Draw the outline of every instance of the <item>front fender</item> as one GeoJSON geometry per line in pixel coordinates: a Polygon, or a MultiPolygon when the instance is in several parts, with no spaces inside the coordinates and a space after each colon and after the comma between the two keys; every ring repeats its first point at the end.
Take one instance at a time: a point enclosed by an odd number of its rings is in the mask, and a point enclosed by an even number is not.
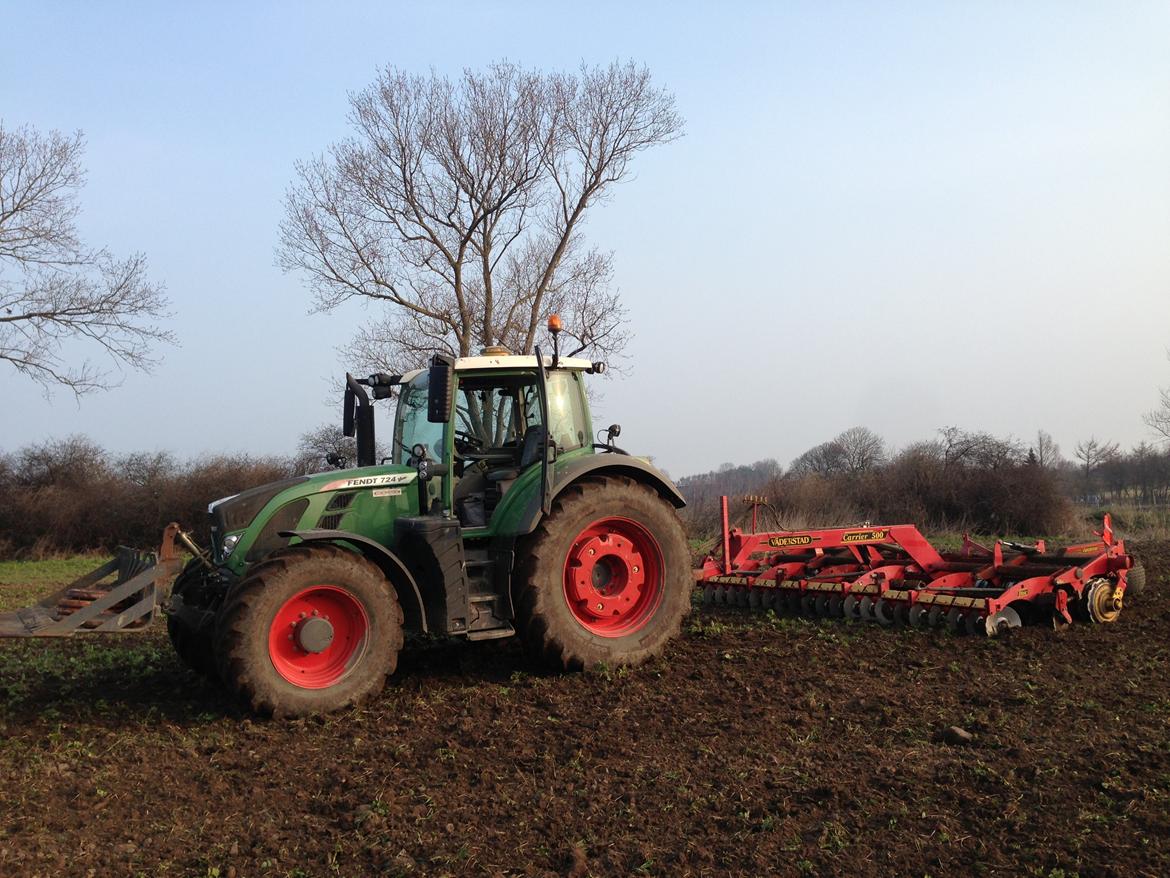
{"type": "Polygon", "coordinates": [[[344,542],[352,544],[362,555],[379,567],[394,586],[402,603],[407,626],[423,633],[428,633],[428,626],[420,590],[414,578],[402,560],[386,546],[364,536],[340,530],[312,529],[299,531],[281,531],[279,535],[286,538],[297,538],[304,542],[344,542]]]}

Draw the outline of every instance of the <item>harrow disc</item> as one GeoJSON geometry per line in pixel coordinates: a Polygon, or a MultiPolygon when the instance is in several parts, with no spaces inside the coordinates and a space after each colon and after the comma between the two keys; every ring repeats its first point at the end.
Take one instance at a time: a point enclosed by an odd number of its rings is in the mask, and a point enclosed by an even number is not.
{"type": "Polygon", "coordinates": [[[965,616],[965,624],[967,633],[971,635],[986,635],[986,617],[982,612],[972,611],[965,616]]]}
{"type": "Polygon", "coordinates": [[[748,590],[748,607],[757,611],[761,606],[761,596],[758,589],[753,588],[748,590]]]}
{"type": "Polygon", "coordinates": [[[733,594],[733,605],[742,608],[747,606],[748,600],[747,589],[740,587],[735,587],[733,594]]]}
{"type": "Polygon", "coordinates": [[[910,623],[909,617],[910,611],[910,607],[901,602],[894,604],[892,613],[896,627],[907,627],[910,623]]]}
{"type": "Polygon", "coordinates": [[[813,595],[805,593],[801,596],[799,600],[800,613],[805,616],[813,616],[815,608],[814,605],[815,599],[813,595]]]}
{"type": "Polygon", "coordinates": [[[831,595],[828,600],[828,610],[830,617],[840,619],[844,617],[844,599],[839,595],[831,595]]]}
{"type": "Polygon", "coordinates": [[[765,610],[774,610],[777,596],[775,589],[771,588],[764,590],[760,597],[760,606],[765,610]]]}
{"type": "Polygon", "coordinates": [[[701,604],[708,606],[713,604],[715,600],[716,587],[711,585],[706,585],[703,590],[701,600],[701,604]]]}
{"type": "Polygon", "coordinates": [[[928,612],[927,617],[929,627],[934,628],[940,627],[944,622],[944,613],[941,607],[936,606],[932,606],[928,612]]]}
{"type": "Polygon", "coordinates": [[[828,618],[830,614],[829,609],[829,596],[825,594],[820,594],[815,598],[814,605],[814,609],[815,615],[821,618],[828,618]]]}
{"type": "Polygon", "coordinates": [[[854,620],[858,620],[858,599],[851,594],[844,597],[842,608],[843,617],[847,619],[854,620]]]}
{"type": "Polygon", "coordinates": [[[923,629],[927,628],[929,624],[928,615],[928,608],[921,604],[915,604],[909,608],[908,619],[911,626],[918,629],[923,629]]]}
{"type": "Polygon", "coordinates": [[[881,627],[889,627],[893,626],[895,622],[894,613],[894,608],[890,603],[883,599],[879,599],[872,605],[872,615],[881,627]]]}
{"type": "Polygon", "coordinates": [[[956,607],[951,609],[946,616],[946,626],[951,633],[957,635],[961,635],[966,633],[966,627],[962,610],[956,607]]]}
{"type": "Polygon", "coordinates": [[[986,619],[985,624],[986,633],[990,637],[1005,636],[1012,628],[1022,627],[1022,620],[1018,612],[1013,608],[1009,606],[992,615],[986,619]]]}
{"type": "Polygon", "coordinates": [[[877,621],[874,614],[874,601],[868,596],[863,596],[858,603],[858,616],[862,621],[869,622],[877,621]]]}

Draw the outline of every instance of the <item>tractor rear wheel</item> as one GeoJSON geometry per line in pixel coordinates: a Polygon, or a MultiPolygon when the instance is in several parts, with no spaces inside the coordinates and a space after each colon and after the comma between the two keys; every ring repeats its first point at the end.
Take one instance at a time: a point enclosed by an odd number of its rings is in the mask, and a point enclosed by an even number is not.
{"type": "MultiPolygon", "coordinates": [[[[168,615],[166,621],[169,638],[176,653],[185,665],[200,674],[212,679],[218,677],[213,649],[211,629],[195,630],[174,616],[168,615]]],[[[206,597],[201,594],[205,569],[200,559],[192,558],[184,567],[172,586],[172,595],[197,605],[206,597]]]]}
{"type": "Polygon", "coordinates": [[[691,579],[685,534],[673,507],[651,488],[624,477],[608,476],[585,479],[568,487],[553,501],[551,510],[525,544],[514,587],[520,632],[529,651],[541,660],[562,669],[639,664],[659,654],[678,631],[690,605],[691,579]]]}
{"type": "Polygon", "coordinates": [[[387,676],[395,670],[403,639],[403,613],[394,588],[375,565],[353,552],[331,545],[310,545],[279,550],[257,566],[230,591],[216,623],[214,649],[221,679],[254,711],[279,717],[294,717],[323,713],[361,702],[382,689],[387,676]]]}

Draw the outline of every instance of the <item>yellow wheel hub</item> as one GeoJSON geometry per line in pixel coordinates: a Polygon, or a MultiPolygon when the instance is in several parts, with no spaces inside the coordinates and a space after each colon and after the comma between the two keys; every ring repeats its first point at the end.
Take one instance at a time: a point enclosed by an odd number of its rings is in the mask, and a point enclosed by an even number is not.
{"type": "Polygon", "coordinates": [[[1122,609],[1123,595],[1118,593],[1113,582],[1104,578],[1097,578],[1090,582],[1085,593],[1085,602],[1090,618],[1095,622],[1101,624],[1112,623],[1118,618],[1122,609]]]}

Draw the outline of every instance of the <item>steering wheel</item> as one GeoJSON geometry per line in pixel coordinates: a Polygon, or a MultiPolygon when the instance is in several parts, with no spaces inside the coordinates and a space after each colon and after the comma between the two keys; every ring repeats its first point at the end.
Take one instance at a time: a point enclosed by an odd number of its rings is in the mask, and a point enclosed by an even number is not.
{"type": "Polygon", "coordinates": [[[461,455],[484,449],[484,443],[482,439],[465,431],[459,430],[454,431],[455,443],[455,451],[461,455]]]}

